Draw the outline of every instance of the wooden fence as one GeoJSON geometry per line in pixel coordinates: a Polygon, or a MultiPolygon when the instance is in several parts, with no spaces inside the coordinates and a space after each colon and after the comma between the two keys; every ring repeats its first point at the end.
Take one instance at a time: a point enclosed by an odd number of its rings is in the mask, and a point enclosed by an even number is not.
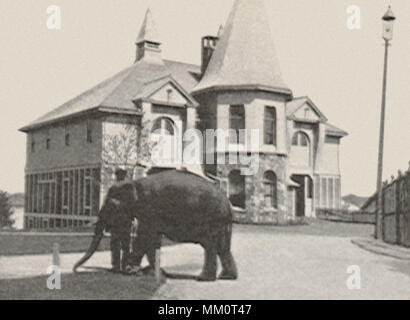
{"type": "Polygon", "coordinates": [[[382,226],[383,234],[383,240],[388,243],[401,245],[410,247],[410,170],[403,174],[400,171],[397,178],[392,180],[392,182],[384,184],[383,193],[383,200],[382,204],[383,212],[383,222],[382,226]]]}
{"type": "Polygon", "coordinates": [[[357,223],[368,224],[375,224],[375,214],[366,212],[358,211],[354,211],[354,212],[346,210],[328,209],[319,209],[316,215],[319,219],[332,221],[339,222],[357,223]]]}

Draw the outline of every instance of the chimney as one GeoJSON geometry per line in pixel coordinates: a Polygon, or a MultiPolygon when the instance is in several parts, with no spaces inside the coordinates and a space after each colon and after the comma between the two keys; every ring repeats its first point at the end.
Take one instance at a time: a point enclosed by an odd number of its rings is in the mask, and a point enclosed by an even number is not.
{"type": "Polygon", "coordinates": [[[206,36],[202,38],[202,60],[201,73],[204,74],[207,68],[213,54],[216,47],[217,41],[218,43],[219,38],[214,36],[206,36]]]}

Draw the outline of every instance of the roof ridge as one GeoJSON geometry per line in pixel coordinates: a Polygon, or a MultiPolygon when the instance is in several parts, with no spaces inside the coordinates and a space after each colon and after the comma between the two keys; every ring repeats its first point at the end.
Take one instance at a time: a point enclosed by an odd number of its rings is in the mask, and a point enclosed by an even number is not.
{"type": "Polygon", "coordinates": [[[200,65],[188,62],[179,61],[177,60],[163,59],[164,62],[168,62],[182,64],[188,65],[200,68],[200,65]]]}

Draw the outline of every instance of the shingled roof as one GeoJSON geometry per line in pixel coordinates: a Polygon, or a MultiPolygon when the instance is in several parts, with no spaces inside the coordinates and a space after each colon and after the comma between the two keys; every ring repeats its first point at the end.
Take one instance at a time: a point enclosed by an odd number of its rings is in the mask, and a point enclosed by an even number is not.
{"type": "Polygon", "coordinates": [[[236,0],[227,22],[224,28],[220,39],[206,71],[198,86],[194,88],[194,93],[208,90],[229,89],[257,89],[286,94],[291,96],[292,92],[283,81],[269,25],[263,0],[236,0]]]}
{"type": "Polygon", "coordinates": [[[342,137],[348,136],[348,133],[345,131],[329,123],[326,123],[326,134],[331,136],[342,137]]]}
{"type": "Polygon", "coordinates": [[[172,61],[164,60],[164,64],[150,63],[149,61],[141,60],[136,63],[66,103],[43,116],[21,129],[24,132],[56,121],[65,119],[84,112],[95,110],[116,112],[123,113],[137,113],[137,108],[133,102],[145,85],[155,80],[168,76],[170,76],[188,92],[197,84],[197,78],[200,71],[200,67],[195,65],[172,61]]]}

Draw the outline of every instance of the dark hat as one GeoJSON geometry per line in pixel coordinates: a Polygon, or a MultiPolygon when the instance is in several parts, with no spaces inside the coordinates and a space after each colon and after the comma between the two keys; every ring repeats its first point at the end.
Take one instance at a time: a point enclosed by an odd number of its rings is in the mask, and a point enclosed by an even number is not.
{"type": "Polygon", "coordinates": [[[115,170],[115,174],[117,178],[117,180],[121,180],[125,179],[126,175],[127,175],[127,171],[121,168],[118,168],[115,170]]]}

